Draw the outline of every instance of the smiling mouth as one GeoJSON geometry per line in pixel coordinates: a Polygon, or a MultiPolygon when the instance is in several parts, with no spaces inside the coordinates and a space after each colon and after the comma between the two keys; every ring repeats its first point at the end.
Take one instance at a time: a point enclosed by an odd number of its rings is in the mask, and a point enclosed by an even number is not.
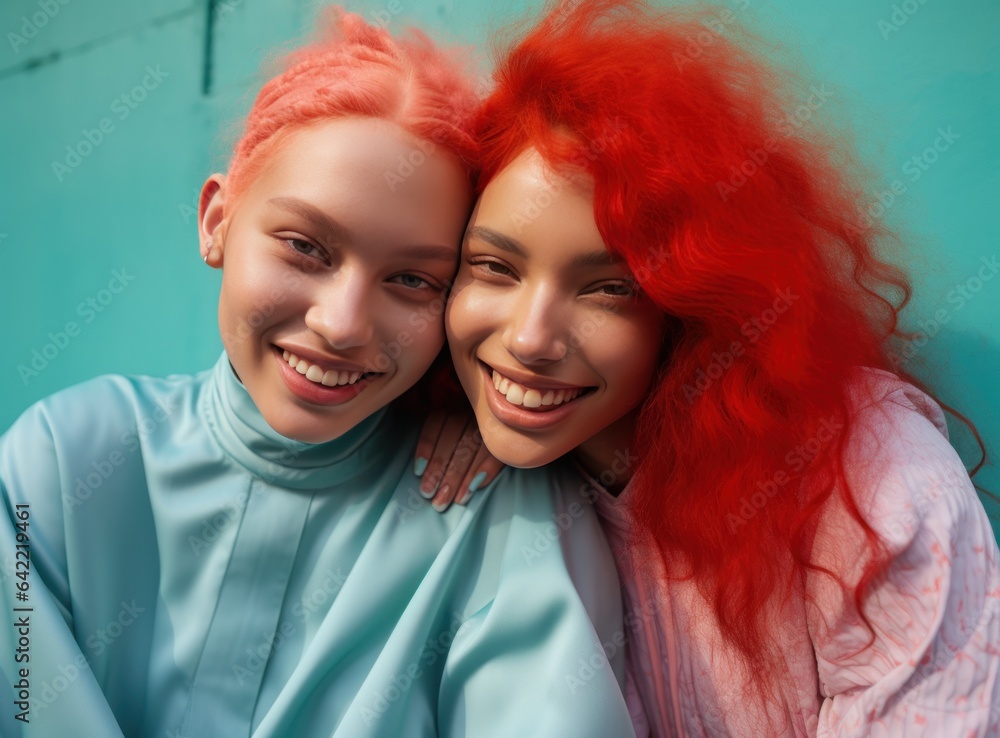
{"type": "Polygon", "coordinates": [[[282,350],[282,357],[290,367],[296,370],[306,378],[316,384],[320,384],[327,387],[348,386],[354,385],[360,381],[375,376],[380,373],[374,372],[324,370],[320,367],[312,364],[305,360],[298,357],[286,350],[282,350]]]}
{"type": "Polygon", "coordinates": [[[565,406],[592,392],[596,387],[582,387],[584,386],[559,388],[534,387],[514,381],[481,361],[487,376],[491,377],[495,393],[511,406],[539,413],[549,412],[565,406]]]}

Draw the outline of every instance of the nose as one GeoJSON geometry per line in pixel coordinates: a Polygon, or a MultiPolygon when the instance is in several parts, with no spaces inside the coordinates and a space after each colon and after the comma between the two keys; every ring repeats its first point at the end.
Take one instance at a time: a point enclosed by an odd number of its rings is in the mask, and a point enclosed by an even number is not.
{"type": "Polygon", "coordinates": [[[502,337],[502,343],[509,353],[526,366],[553,363],[565,358],[568,351],[569,316],[561,304],[557,295],[544,288],[539,288],[517,301],[502,337]]]}
{"type": "Polygon", "coordinates": [[[368,279],[357,269],[341,268],[329,282],[319,287],[305,316],[306,326],[326,340],[334,350],[344,350],[363,346],[372,342],[374,335],[373,319],[376,314],[376,307],[373,303],[372,289],[368,279]]]}

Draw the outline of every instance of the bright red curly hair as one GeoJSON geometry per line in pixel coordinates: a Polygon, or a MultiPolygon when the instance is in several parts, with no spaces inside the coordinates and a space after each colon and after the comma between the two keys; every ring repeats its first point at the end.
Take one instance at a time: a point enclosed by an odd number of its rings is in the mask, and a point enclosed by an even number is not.
{"type": "Polygon", "coordinates": [[[857,608],[885,565],[885,552],[872,528],[864,521],[843,475],[842,458],[847,432],[817,449],[807,469],[789,468],[786,454],[851,418],[844,389],[859,366],[886,369],[919,386],[919,382],[891,362],[890,343],[909,340],[897,320],[911,293],[908,278],[879,255],[879,245],[899,241],[861,212],[863,179],[846,146],[787,113],[805,101],[793,75],[777,72],[752,50],[754,43],[727,9],[656,11],[631,0],[586,0],[558,4],[503,56],[494,75],[495,88],[482,107],[478,126],[482,167],[480,190],[524,149],[533,145],[553,167],[586,171],[595,182],[595,220],[607,246],[624,257],[644,292],[670,317],[662,369],[641,414],[635,441],[640,463],[632,482],[633,513],[656,541],[671,570],[695,577],[713,607],[723,633],[741,651],[758,687],[766,693],[770,675],[782,667],[765,613],[810,567],[810,546],[819,509],[836,489],[872,544],[872,559],[854,595],[857,608]],[[785,474],[783,487],[749,521],[741,516],[742,505],[779,471],[785,474]]]}

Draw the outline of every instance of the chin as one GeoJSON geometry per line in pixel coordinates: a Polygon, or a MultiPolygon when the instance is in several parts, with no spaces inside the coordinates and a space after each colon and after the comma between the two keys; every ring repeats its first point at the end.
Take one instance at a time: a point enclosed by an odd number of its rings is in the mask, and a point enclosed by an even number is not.
{"type": "Polygon", "coordinates": [[[504,437],[495,437],[490,438],[483,434],[484,444],[493,456],[507,466],[520,469],[531,469],[541,467],[556,460],[572,449],[554,450],[548,445],[543,446],[537,442],[521,437],[514,438],[504,437]]]}
{"type": "Polygon", "coordinates": [[[276,415],[272,414],[263,414],[265,420],[272,429],[284,437],[294,441],[312,444],[318,444],[333,440],[343,434],[343,430],[338,429],[329,422],[318,428],[315,419],[308,419],[303,423],[303,419],[294,417],[294,413],[283,412],[276,415]]]}

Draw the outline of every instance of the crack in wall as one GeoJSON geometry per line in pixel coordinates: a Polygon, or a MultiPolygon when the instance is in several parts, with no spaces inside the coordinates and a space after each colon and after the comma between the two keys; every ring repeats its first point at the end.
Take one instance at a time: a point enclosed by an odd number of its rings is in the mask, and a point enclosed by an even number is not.
{"type": "MultiPolygon", "coordinates": [[[[68,59],[85,54],[93,50],[135,34],[144,29],[158,27],[183,20],[199,11],[203,0],[198,0],[189,7],[147,20],[143,22],[67,48],[32,57],[18,64],[0,70],[0,81],[21,74],[30,73],[40,68],[68,59]]],[[[211,13],[215,0],[204,0],[209,5],[209,15],[208,24],[211,25],[211,13]]],[[[206,52],[211,49],[211,43],[206,40],[206,52]]],[[[211,66],[210,60],[205,59],[206,68],[211,66]]],[[[210,27],[207,33],[211,33],[210,27]]]]}

